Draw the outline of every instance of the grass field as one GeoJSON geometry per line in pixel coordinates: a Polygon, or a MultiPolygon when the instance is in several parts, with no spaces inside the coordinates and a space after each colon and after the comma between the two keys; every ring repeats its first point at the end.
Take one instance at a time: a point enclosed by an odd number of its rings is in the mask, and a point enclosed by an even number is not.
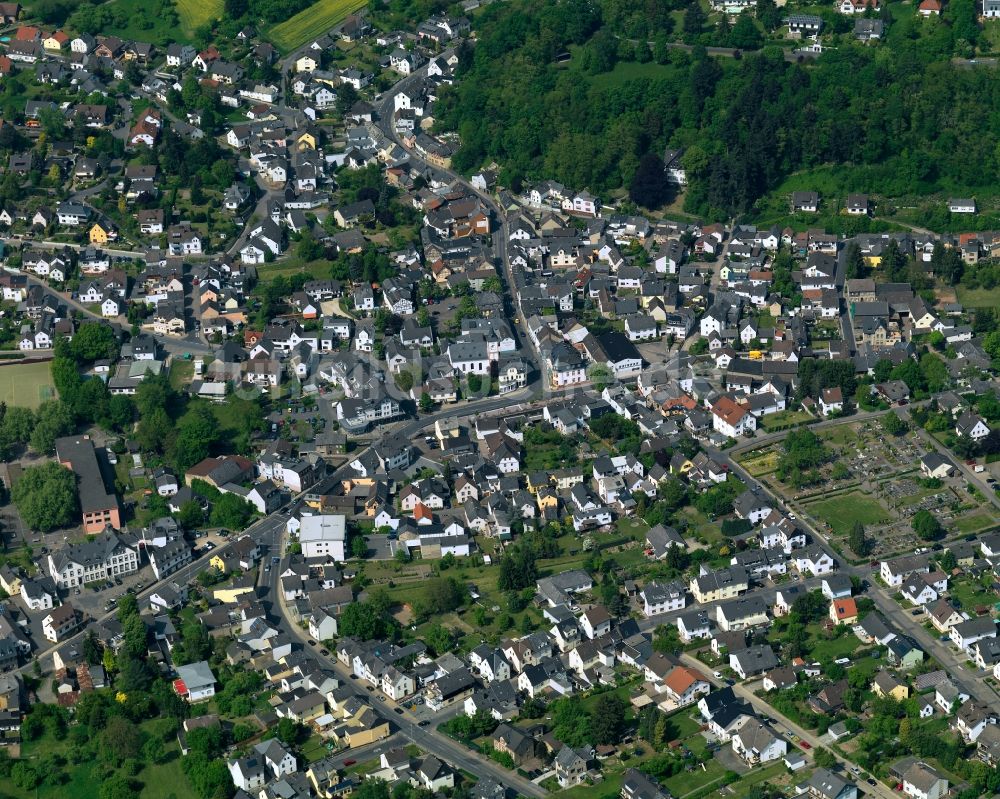
{"type": "Polygon", "coordinates": [[[771,450],[766,452],[749,453],[751,457],[742,457],[738,459],[741,465],[754,477],[758,477],[775,471],[780,455],[776,450],[771,450]]]}
{"type": "Polygon", "coordinates": [[[996,593],[985,589],[979,584],[970,579],[964,579],[952,583],[949,587],[949,592],[952,598],[958,600],[964,610],[973,615],[976,606],[990,606],[996,603],[998,599],[996,593]]]}
{"type": "Polygon", "coordinates": [[[290,257],[268,264],[258,266],[258,278],[261,283],[271,281],[279,276],[292,277],[301,274],[307,274],[316,279],[327,279],[330,275],[330,262],[324,259],[320,259],[313,261],[304,261],[296,257],[290,257]]]}
{"type": "Polygon", "coordinates": [[[969,515],[960,517],[954,521],[955,528],[961,533],[966,534],[983,530],[993,525],[996,521],[987,513],[974,513],[969,515]]]}
{"type": "Polygon", "coordinates": [[[956,290],[958,299],[964,306],[980,308],[994,308],[1000,306],[1000,287],[992,289],[969,289],[959,285],[956,290]]]}
{"type": "Polygon", "coordinates": [[[200,26],[220,18],[223,13],[224,4],[223,0],[174,0],[177,11],[181,19],[182,28],[190,35],[200,26]]]}
{"type": "Polygon", "coordinates": [[[50,365],[47,361],[38,363],[22,364],[0,367],[0,401],[6,402],[8,405],[35,408],[43,401],[55,398],[56,394],[50,371],[50,365]]]}
{"type": "Polygon", "coordinates": [[[761,420],[764,430],[769,432],[783,429],[795,425],[807,422],[814,418],[812,415],[804,411],[785,410],[777,413],[764,415],[761,420]]]}
{"type": "Polygon", "coordinates": [[[851,492],[844,495],[809,504],[808,509],[813,515],[829,524],[834,533],[847,536],[856,521],[867,526],[888,520],[888,513],[884,507],[875,500],[860,492],[851,492]]]}
{"type": "MultiPolygon", "coordinates": [[[[283,52],[290,52],[342,22],[346,17],[367,5],[366,0],[319,0],[312,5],[269,30],[270,40],[283,52]]],[[[190,3],[199,0],[189,0],[190,3]]]]}

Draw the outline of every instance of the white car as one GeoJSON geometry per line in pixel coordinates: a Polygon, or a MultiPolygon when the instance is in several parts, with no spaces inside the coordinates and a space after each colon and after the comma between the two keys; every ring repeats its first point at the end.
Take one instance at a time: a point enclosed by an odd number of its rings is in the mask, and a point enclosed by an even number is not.
{"type": "Polygon", "coordinates": [[[723,674],[719,671],[715,671],[714,670],[713,675],[716,679],[722,679],[723,674]]]}

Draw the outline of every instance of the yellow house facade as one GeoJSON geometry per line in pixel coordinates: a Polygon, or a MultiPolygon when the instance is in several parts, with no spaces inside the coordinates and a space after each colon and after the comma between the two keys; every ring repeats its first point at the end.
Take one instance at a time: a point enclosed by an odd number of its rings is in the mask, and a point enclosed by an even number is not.
{"type": "Polygon", "coordinates": [[[95,223],[91,228],[89,232],[89,239],[91,244],[96,245],[106,245],[112,238],[113,233],[109,226],[105,226],[100,223],[95,223]]]}

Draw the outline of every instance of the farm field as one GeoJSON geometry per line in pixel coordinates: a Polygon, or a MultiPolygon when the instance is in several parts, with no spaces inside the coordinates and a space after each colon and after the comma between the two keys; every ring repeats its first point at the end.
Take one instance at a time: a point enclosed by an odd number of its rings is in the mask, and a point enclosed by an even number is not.
{"type": "Polygon", "coordinates": [[[855,491],[836,497],[808,504],[810,513],[829,524],[836,535],[847,535],[857,521],[866,526],[885,522],[889,516],[888,511],[877,501],[862,493],[855,491]]]}
{"type": "Polygon", "coordinates": [[[6,402],[8,405],[35,408],[43,401],[56,398],[56,392],[51,376],[49,362],[38,363],[20,364],[0,367],[0,401],[6,402]]]}
{"type": "MultiPolygon", "coordinates": [[[[320,0],[283,22],[270,28],[269,33],[272,43],[284,52],[291,52],[306,43],[312,38],[320,35],[341,22],[348,16],[367,5],[363,0],[320,0]]],[[[188,2],[197,2],[197,0],[188,0],[188,2]]]]}
{"type": "Polygon", "coordinates": [[[223,0],[175,0],[176,8],[181,20],[181,25],[185,32],[190,35],[199,27],[204,24],[221,18],[224,8],[223,0]]]}

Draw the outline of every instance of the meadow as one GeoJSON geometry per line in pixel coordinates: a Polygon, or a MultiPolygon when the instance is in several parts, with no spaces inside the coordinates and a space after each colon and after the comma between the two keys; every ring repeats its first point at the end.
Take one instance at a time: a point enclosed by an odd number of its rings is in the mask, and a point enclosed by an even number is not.
{"type": "MultiPolygon", "coordinates": [[[[365,0],[319,0],[317,2],[281,23],[270,28],[269,35],[273,44],[285,53],[293,51],[305,44],[311,39],[319,36],[343,21],[351,14],[366,6],[365,0]]],[[[197,2],[197,0],[188,0],[188,2],[197,2]]]]}

